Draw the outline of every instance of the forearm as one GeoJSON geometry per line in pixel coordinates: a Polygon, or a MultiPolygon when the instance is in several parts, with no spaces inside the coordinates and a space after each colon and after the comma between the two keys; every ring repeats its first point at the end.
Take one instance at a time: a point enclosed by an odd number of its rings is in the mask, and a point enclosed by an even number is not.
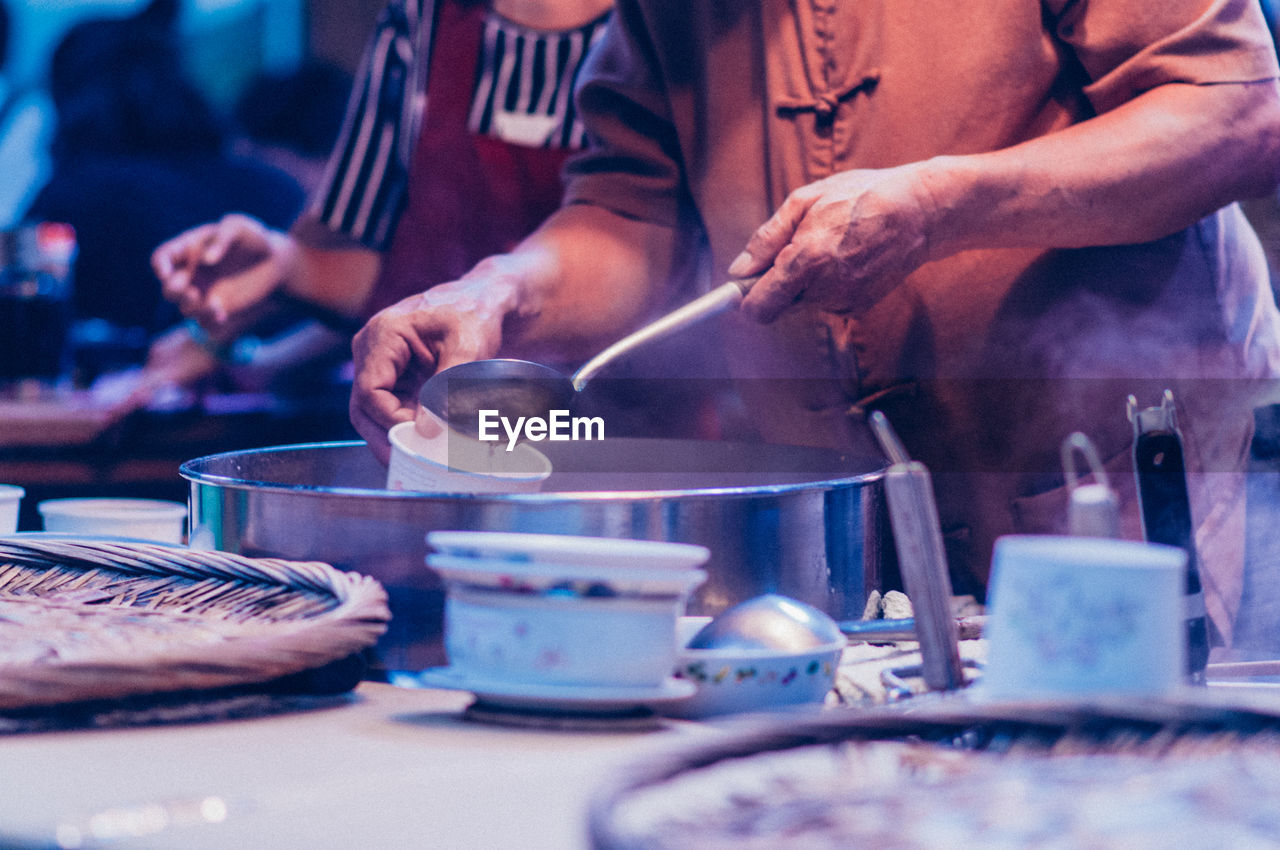
{"type": "Polygon", "coordinates": [[[381,269],[381,255],[355,241],[339,236],[305,215],[295,223],[288,236],[288,254],[281,286],[285,294],[348,317],[359,316],[368,300],[381,269]]]}
{"type": "Polygon", "coordinates": [[[966,249],[1032,246],[1065,248],[1148,241],[1176,231],[1237,198],[1273,191],[1280,178],[1280,102],[1274,82],[1208,86],[1164,85],[1117,109],[1061,131],[1001,151],[967,156],[939,157],[920,164],[919,184],[925,191],[932,224],[927,230],[928,256],[935,259],[966,249]]]}
{"type": "Polygon", "coordinates": [[[580,204],[562,208],[511,253],[485,261],[473,273],[492,274],[494,267],[513,272],[509,278],[515,282],[509,315],[504,327],[504,349],[529,357],[583,358],[625,333],[646,317],[669,292],[675,270],[676,236],[671,228],[625,218],[593,205],[580,204]]]}

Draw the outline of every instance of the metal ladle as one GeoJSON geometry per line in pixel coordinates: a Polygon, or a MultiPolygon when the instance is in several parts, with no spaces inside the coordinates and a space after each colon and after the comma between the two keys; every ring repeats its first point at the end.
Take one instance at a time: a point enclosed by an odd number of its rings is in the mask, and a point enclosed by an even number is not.
{"type": "Polygon", "coordinates": [[[742,602],[717,615],[688,642],[688,647],[693,649],[780,650],[802,652],[842,641],[846,638],[837,623],[823,612],[803,602],[776,594],[765,594],[742,602]]]}
{"type": "Polygon", "coordinates": [[[549,410],[567,408],[573,399],[605,365],[635,349],[738,306],[759,278],[755,277],[727,282],[619,340],[594,356],[568,377],[548,366],[527,360],[500,358],[471,361],[438,372],[426,381],[419,395],[419,404],[463,432],[475,430],[479,410],[494,409],[509,417],[546,416],[549,410]]]}

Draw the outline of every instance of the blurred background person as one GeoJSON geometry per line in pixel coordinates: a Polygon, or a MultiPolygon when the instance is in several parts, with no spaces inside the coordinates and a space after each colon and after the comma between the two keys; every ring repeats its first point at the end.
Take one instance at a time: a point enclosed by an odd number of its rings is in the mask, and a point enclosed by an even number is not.
{"type": "MultiPolygon", "coordinates": [[[[298,361],[305,336],[276,334],[298,320],[298,313],[255,326],[236,346],[216,348],[223,361],[198,348],[205,362],[181,392],[153,392],[176,382],[137,366],[148,353],[147,342],[160,330],[159,347],[181,314],[161,299],[148,255],[162,240],[233,210],[245,210],[280,228],[289,225],[306,200],[303,184],[322,172],[347,103],[345,91],[321,104],[334,75],[293,88],[292,74],[306,75],[316,59],[336,63],[346,78],[356,68],[369,28],[387,0],[183,0],[154,3],[150,0],[1,0],[12,19],[6,64],[0,65],[0,94],[19,91],[27,101],[44,104],[44,138],[23,139],[12,120],[0,124],[0,231],[0,246],[40,230],[24,226],[39,219],[75,220],[83,246],[77,284],[82,301],[111,291],[92,313],[82,307],[73,347],[77,369],[34,405],[29,395],[0,397],[0,461],[9,480],[27,487],[22,528],[40,528],[34,505],[42,498],[93,495],[143,496],[185,500],[187,486],[175,473],[181,461],[215,452],[288,442],[339,439],[352,435],[346,414],[348,386],[335,365],[349,360],[349,332],[330,339],[329,360],[289,374],[266,374],[261,364],[298,361]],[[64,115],[57,176],[48,167],[57,117],[50,90],[57,86],[64,115]],[[302,93],[306,103],[264,103],[253,94],[266,85],[302,93]],[[223,161],[241,166],[256,179],[215,177],[223,161]],[[269,113],[280,107],[304,109],[283,121],[269,113]],[[296,125],[292,140],[271,129],[296,125]],[[314,128],[323,125],[329,139],[318,143],[314,128]],[[136,296],[146,305],[123,307],[124,300],[136,296]],[[325,379],[328,393],[307,393],[325,379]],[[300,142],[301,155],[285,149],[300,142]]],[[[7,351],[30,351],[12,343],[7,351]]]]}
{"type": "MultiPolygon", "coordinates": [[[[349,356],[350,334],[322,322],[299,317],[299,311],[286,307],[255,321],[256,311],[237,325],[237,335],[223,333],[216,341],[191,321],[176,326],[152,343],[146,363],[144,392],[161,386],[190,387],[203,383],[231,390],[295,395],[333,388],[335,371],[349,356]]],[[[329,156],[342,127],[344,111],[352,86],[352,76],[333,63],[312,58],[292,70],[261,72],[251,79],[235,105],[233,151],[241,157],[265,163],[291,176],[303,190],[312,190],[323,177],[329,156]]]]}
{"type": "Polygon", "coordinates": [[[85,20],[71,27],[55,49],[50,65],[49,88],[57,114],[52,173],[25,215],[28,219],[67,222],[75,228],[80,248],[75,267],[74,309],[78,320],[100,320],[98,335],[116,339],[115,354],[126,362],[142,362],[147,340],[178,322],[179,314],[163,297],[149,266],[150,252],[157,243],[179,231],[232,210],[244,210],[275,226],[284,226],[296,216],[305,196],[295,180],[274,167],[230,154],[227,127],[187,74],[175,25],[179,4],[174,0],[154,0],[133,17],[85,20]]]}
{"type": "Polygon", "coordinates": [[[329,155],[342,128],[345,107],[352,87],[352,75],[332,62],[311,57],[294,69],[258,72],[249,82],[235,104],[233,116],[236,133],[232,151],[241,156],[265,162],[289,174],[309,193],[322,179],[329,155]]]}
{"type": "Polygon", "coordinates": [[[345,343],[362,318],[408,295],[453,278],[485,256],[509,249],[559,205],[562,189],[560,171],[567,157],[585,142],[570,95],[577,70],[602,30],[610,0],[493,0],[489,2],[392,0],[383,12],[368,43],[339,138],[322,179],[301,216],[286,233],[253,215],[233,215],[186,232],[156,249],[152,263],[169,296],[205,325],[215,347],[227,347],[273,295],[315,304],[341,318],[345,343]]]}

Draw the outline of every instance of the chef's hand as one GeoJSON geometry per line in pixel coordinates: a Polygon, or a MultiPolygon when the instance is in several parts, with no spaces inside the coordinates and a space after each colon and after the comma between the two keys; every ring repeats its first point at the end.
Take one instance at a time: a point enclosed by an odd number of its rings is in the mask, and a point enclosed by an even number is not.
{"type": "Polygon", "coordinates": [[[230,214],[216,222],[198,226],[167,241],[153,252],[152,265],[166,297],[177,304],[181,311],[212,330],[244,315],[282,287],[296,265],[296,246],[288,234],[273,230],[246,215],[230,214]]]}
{"type": "Polygon", "coordinates": [[[752,235],[743,253],[735,259],[728,271],[734,278],[764,273],[742,302],[742,309],[761,322],[770,322],[799,298],[830,311],[845,313],[863,310],[881,298],[926,260],[932,204],[915,166],[905,166],[891,169],[845,171],[793,191],[776,213],[752,235]]]}
{"type": "Polygon", "coordinates": [[[355,372],[350,407],[350,421],[382,463],[388,463],[390,448],[386,432],[397,423],[414,419],[417,406],[417,395],[424,381],[437,371],[468,361],[495,357],[501,345],[504,319],[515,310],[518,286],[512,275],[502,269],[502,257],[486,259],[464,278],[405,299],[375,314],[355,337],[352,344],[355,372]]]}

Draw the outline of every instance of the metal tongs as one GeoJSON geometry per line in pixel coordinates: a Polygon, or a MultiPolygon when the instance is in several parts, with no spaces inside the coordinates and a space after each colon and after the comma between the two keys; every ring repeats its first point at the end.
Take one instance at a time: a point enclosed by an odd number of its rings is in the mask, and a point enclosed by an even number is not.
{"type": "Polygon", "coordinates": [[[951,612],[952,588],[946,562],[940,524],[929,471],[921,462],[911,460],[883,412],[875,411],[868,417],[874,433],[891,464],[884,477],[892,528],[902,576],[915,613],[915,630],[921,653],[921,675],[927,688],[942,691],[955,690],[965,685],[964,669],[959,656],[958,626],[951,612]]]}

